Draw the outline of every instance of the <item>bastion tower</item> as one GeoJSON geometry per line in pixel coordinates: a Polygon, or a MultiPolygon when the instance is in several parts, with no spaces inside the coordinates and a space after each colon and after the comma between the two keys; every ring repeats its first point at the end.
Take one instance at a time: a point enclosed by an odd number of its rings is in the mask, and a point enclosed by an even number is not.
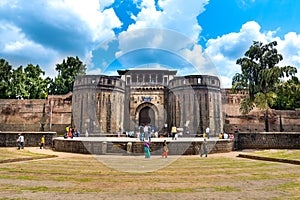
{"type": "Polygon", "coordinates": [[[170,130],[171,126],[175,126],[183,129],[185,133],[191,136],[204,131],[206,127],[210,128],[212,134],[216,134],[223,130],[223,120],[220,81],[217,76],[200,75],[176,76],[177,71],[175,70],[156,68],[152,69],[134,69],[118,70],[118,76],[95,75],[90,75],[78,76],[74,83],[72,102],[73,110],[73,121],[75,126],[82,134],[86,133],[90,136],[102,136],[110,134],[116,134],[117,130],[126,131],[132,131],[136,130],[138,126],[148,124],[155,126],[158,131],[166,130],[170,130]]]}

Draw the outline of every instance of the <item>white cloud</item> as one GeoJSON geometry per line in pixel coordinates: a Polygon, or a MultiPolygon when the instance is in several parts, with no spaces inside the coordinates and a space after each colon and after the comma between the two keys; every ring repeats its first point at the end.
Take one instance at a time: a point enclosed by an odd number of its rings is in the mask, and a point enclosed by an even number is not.
{"type": "Polygon", "coordinates": [[[279,39],[281,38],[276,38],[276,40],[278,43],[278,50],[283,56],[283,61],[279,62],[280,66],[288,66],[288,65],[292,66],[297,67],[297,72],[298,70],[297,76],[300,80],[300,34],[294,33],[296,32],[290,32],[285,35],[283,40],[279,39]]]}
{"type": "Polygon", "coordinates": [[[26,66],[29,64],[40,65],[45,70],[47,74],[52,74],[55,72],[54,69],[46,68],[49,63],[55,65],[54,61],[59,61],[52,58],[60,57],[58,53],[52,49],[46,48],[39,44],[32,41],[27,38],[25,34],[21,30],[21,29],[11,24],[2,21],[0,28],[0,38],[5,38],[5,40],[0,40],[0,55],[4,55],[4,56],[9,62],[11,64],[16,67],[20,65],[26,66]]]}
{"type": "Polygon", "coordinates": [[[197,16],[205,10],[204,7],[208,2],[208,0],[196,0],[198,1],[190,0],[161,0],[157,2],[162,10],[156,10],[154,0],[142,0],[141,5],[140,3],[141,10],[135,19],[136,23],[129,26],[128,31],[143,28],[164,28],[173,30],[185,35],[193,40],[197,41],[199,33],[201,32],[201,28],[197,21],[197,16]]]}
{"type": "Polygon", "coordinates": [[[158,1],[160,9],[157,10],[155,4],[154,0],[142,0],[139,5],[141,11],[135,16],[131,17],[136,21],[128,27],[128,31],[122,32],[119,36],[119,49],[121,50],[116,53],[116,58],[128,52],[139,49],[147,48],[160,49],[168,51],[178,55],[182,57],[202,71],[206,62],[202,54],[202,48],[195,43],[199,40],[198,39],[201,29],[197,21],[197,16],[206,9],[203,7],[209,2],[206,0],[197,1],[189,0],[162,0],[158,1]]]}
{"type": "Polygon", "coordinates": [[[216,69],[214,65],[207,56],[203,51],[202,47],[200,45],[194,44],[192,48],[186,48],[180,51],[180,55],[193,65],[198,72],[198,74],[204,74],[209,75],[207,74],[213,75],[217,75],[217,73],[216,69]]]}
{"type": "Polygon", "coordinates": [[[79,56],[81,60],[85,60],[85,57],[89,58],[90,51],[101,42],[114,36],[113,28],[120,27],[121,23],[112,8],[108,9],[103,9],[112,4],[114,0],[91,0],[87,1],[83,0],[63,0],[41,1],[38,0],[24,1],[13,0],[15,1],[1,1],[0,6],[1,11],[0,36],[0,56],[7,59],[12,64],[17,66],[21,64],[25,66],[30,63],[36,63],[43,67],[45,71],[51,73],[47,76],[55,76],[55,64],[59,63],[68,56],[79,56]]]}
{"type": "Polygon", "coordinates": [[[277,49],[283,56],[284,60],[278,65],[287,64],[297,66],[299,72],[300,60],[300,36],[295,33],[287,33],[282,41],[279,37],[276,37],[276,31],[262,32],[260,26],[257,22],[251,21],[242,25],[242,27],[239,32],[234,32],[230,33],[220,36],[215,39],[210,39],[207,43],[207,47],[205,51],[215,65],[220,75],[223,87],[231,87],[232,78],[236,73],[240,73],[240,65],[236,65],[236,60],[244,56],[244,54],[249,48],[253,43],[253,41],[260,41],[266,43],[276,40],[278,43],[277,49]]]}
{"type": "MultiPolygon", "coordinates": [[[[121,26],[121,23],[119,19],[112,8],[104,10],[102,9],[110,5],[114,2],[111,0],[104,1],[94,0],[88,0],[90,1],[82,0],[63,0],[65,1],[57,0],[48,1],[50,7],[54,11],[58,11],[64,16],[62,16],[65,21],[70,21],[69,16],[64,14],[70,12],[79,17],[90,29],[85,31],[90,32],[94,41],[101,41],[110,37],[114,36],[112,29],[121,26]]],[[[81,27],[83,25],[77,24],[81,27]]]]}

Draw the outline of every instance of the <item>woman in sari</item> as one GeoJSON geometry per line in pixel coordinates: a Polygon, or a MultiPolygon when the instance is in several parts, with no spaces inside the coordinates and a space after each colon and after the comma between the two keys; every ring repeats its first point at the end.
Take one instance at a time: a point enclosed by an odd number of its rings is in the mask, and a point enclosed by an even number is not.
{"type": "Polygon", "coordinates": [[[145,158],[150,158],[151,155],[150,150],[149,142],[146,142],[144,148],[145,158]]]}

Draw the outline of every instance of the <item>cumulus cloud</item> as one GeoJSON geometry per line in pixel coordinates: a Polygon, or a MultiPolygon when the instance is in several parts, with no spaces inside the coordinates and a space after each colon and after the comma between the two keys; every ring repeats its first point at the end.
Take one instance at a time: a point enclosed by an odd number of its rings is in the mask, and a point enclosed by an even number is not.
{"type": "Polygon", "coordinates": [[[45,70],[47,74],[51,74],[55,73],[54,68],[46,68],[49,64],[55,66],[55,61],[59,60],[53,60],[53,58],[59,57],[58,53],[51,49],[46,48],[40,44],[34,42],[28,39],[25,34],[21,30],[21,29],[17,27],[12,24],[6,23],[1,23],[4,21],[0,21],[0,34],[0,38],[5,38],[5,41],[0,39],[0,54],[10,63],[17,67],[21,65],[25,66],[28,64],[40,65],[45,70]]]}
{"type": "Polygon", "coordinates": [[[196,1],[192,0],[162,0],[158,1],[159,8],[158,10],[156,6],[154,0],[142,0],[139,6],[141,10],[136,17],[133,16],[135,23],[129,26],[128,29],[130,31],[135,29],[148,28],[164,28],[169,29],[180,32],[182,34],[196,41],[198,40],[198,36],[201,31],[201,27],[199,25],[197,21],[197,16],[205,10],[204,7],[208,2],[208,0],[200,0],[196,1]]]}
{"type": "MultiPolygon", "coordinates": [[[[203,69],[206,62],[203,56],[202,48],[197,43],[201,28],[197,21],[197,16],[204,11],[204,6],[209,2],[206,0],[198,1],[186,0],[188,1],[178,0],[160,0],[157,5],[154,0],[143,0],[141,1],[136,1],[136,5],[140,10],[136,16],[132,14],[132,18],[135,22],[129,26],[127,31],[120,33],[118,37],[119,44],[118,49],[115,55],[118,58],[131,51],[148,48],[166,50],[184,58],[188,62],[196,67],[203,69]]],[[[175,67],[176,64],[169,63],[175,67]]]]}
{"type": "Polygon", "coordinates": [[[295,32],[290,32],[285,35],[283,40],[282,40],[279,38],[277,38],[278,46],[278,50],[283,56],[283,61],[279,64],[286,65],[290,65],[298,67],[298,77],[300,77],[299,75],[300,71],[300,34],[296,34],[295,32]]]}
{"type": "Polygon", "coordinates": [[[240,73],[240,66],[235,64],[237,59],[243,57],[245,53],[253,43],[253,41],[260,41],[266,43],[273,41],[277,41],[278,43],[277,50],[282,54],[284,58],[283,62],[279,63],[280,66],[287,64],[299,67],[300,61],[299,57],[300,55],[300,36],[295,33],[287,33],[282,40],[278,37],[276,37],[276,31],[262,32],[260,25],[254,21],[250,21],[243,24],[239,32],[234,32],[230,33],[220,36],[215,39],[210,39],[207,43],[207,47],[205,51],[215,65],[220,75],[224,87],[231,87],[232,78],[236,73],[240,73]]]}
{"type": "MultiPolygon", "coordinates": [[[[27,65],[36,61],[45,68],[51,67],[53,70],[46,70],[54,72],[55,63],[59,63],[67,56],[78,56],[84,60],[86,56],[89,56],[89,52],[94,46],[98,42],[114,36],[113,29],[122,25],[112,8],[104,9],[114,1],[110,0],[103,1],[93,0],[86,1],[82,0],[64,0],[42,1],[38,0],[24,1],[13,0],[15,1],[1,1],[0,8],[1,27],[0,28],[0,48],[0,56],[9,59],[10,63],[14,65],[27,65]]],[[[48,74],[53,77],[56,74],[48,74]]]]}

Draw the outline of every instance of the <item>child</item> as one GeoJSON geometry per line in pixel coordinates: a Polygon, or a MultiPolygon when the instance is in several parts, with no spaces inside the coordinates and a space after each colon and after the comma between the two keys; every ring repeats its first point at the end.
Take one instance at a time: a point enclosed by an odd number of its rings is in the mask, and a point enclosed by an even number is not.
{"type": "Polygon", "coordinates": [[[166,140],[164,140],[163,147],[163,151],[162,156],[163,158],[167,158],[168,156],[168,146],[166,140]]]}
{"type": "Polygon", "coordinates": [[[44,148],[45,140],[45,136],[43,135],[41,139],[40,148],[40,149],[44,148]]]}

